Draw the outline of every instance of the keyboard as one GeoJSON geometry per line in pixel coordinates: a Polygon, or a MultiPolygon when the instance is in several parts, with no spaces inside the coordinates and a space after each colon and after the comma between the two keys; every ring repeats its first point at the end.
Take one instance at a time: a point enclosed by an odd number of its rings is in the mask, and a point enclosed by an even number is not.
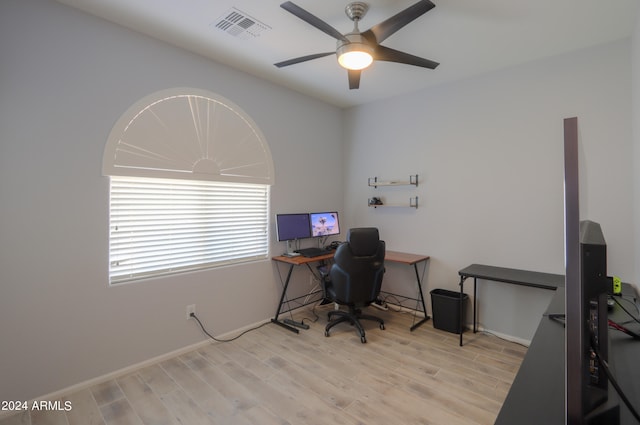
{"type": "Polygon", "coordinates": [[[312,247],[313,248],[307,248],[299,249],[295,251],[305,257],[311,258],[323,255],[328,253],[328,251],[324,249],[315,247],[316,248],[312,247]]]}

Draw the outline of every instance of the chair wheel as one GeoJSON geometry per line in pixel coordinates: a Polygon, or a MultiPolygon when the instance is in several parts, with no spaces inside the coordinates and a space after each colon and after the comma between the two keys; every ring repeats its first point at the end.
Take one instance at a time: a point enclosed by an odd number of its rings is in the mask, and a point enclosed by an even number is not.
{"type": "Polygon", "coordinates": [[[361,337],[361,342],[364,343],[366,343],[366,337],[364,336],[361,337]]]}
{"type": "Polygon", "coordinates": [[[380,326],[379,326],[382,331],[383,329],[384,331],[385,327],[383,323],[380,323],[380,326]]]}

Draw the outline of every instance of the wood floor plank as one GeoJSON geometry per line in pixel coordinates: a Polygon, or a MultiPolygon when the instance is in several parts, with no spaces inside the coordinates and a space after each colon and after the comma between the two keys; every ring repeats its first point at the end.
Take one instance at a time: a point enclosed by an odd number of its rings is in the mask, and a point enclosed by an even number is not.
{"type": "Polygon", "coordinates": [[[269,384],[261,380],[239,365],[231,361],[220,365],[224,372],[259,399],[272,411],[282,417],[287,418],[295,418],[299,410],[297,398],[297,394],[286,391],[282,391],[269,385],[269,384]]]}
{"type": "Polygon", "coordinates": [[[115,380],[109,380],[109,381],[94,386],[91,390],[94,397],[98,406],[105,405],[124,398],[124,394],[122,392],[120,388],[115,380]]]}
{"type": "Polygon", "coordinates": [[[158,395],[163,395],[175,390],[177,385],[175,381],[161,368],[159,364],[156,364],[140,369],[138,373],[142,380],[158,395]]]}
{"type": "Polygon", "coordinates": [[[63,397],[63,401],[67,401],[71,403],[72,409],[67,414],[69,425],[104,425],[104,421],[98,407],[97,403],[89,389],[78,391],[63,397]]]}
{"type": "Polygon", "coordinates": [[[189,425],[215,425],[214,418],[209,415],[203,410],[180,388],[177,388],[170,392],[161,396],[163,402],[173,417],[175,417],[180,424],[189,425]]]}
{"type": "Polygon", "coordinates": [[[142,379],[137,373],[134,373],[118,379],[117,382],[130,403],[133,409],[145,425],[178,425],[162,401],[142,379]]]}
{"type": "Polygon", "coordinates": [[[298,392],[303,391],[310,391],[328,403],[336,407],[341,409],[349,405],[355,400],[355,396],[349,391],[331,384],[331,383],[319,378],[315,375],[309,373],[295,365],[291,364],[283,368],[281,373],[276,374],[269,379],[269,382],[274,383],[278,386],[284,388],[290,388],[290,390],[298,392]]]}
{"type": "Polygon", "coordinates": [[[443,379],[439,376],[429,377],[425,380],[417,381],[413,381],[418,384],[427,386],[429,388],[434,388],[439,392],[445,393],[450,397],[454,397],[462,401],[467,405],[471,407],[487,411],[496,416],[500,409],[502,403],[495,400],[495,398],[490,398],[480,394],[473,390],[461,385],[459,381],[450,381],[443,379]]]}
{"type": "Polygon", "coordinates": [[[233,405],[219,392],[191,369],[179,358],[174,358],[162,362],[161,365],[166,372],[203,411],[215,418],[222,417],[227,417],[233,414],[233,405]]]}
{"type": "Polygon", "coordinates": [[[367,424],[400,424],[396,415],[390,410],[376,404],[372,404],[371,400],[355,400],[352,404],[345,409],[345,412],[355,417],[359,418],[362,423],[367,424]]]}
{"type": "Polygon", "coordinates": [[[411,381],[402,387],[405,390],[430,403],[436,403],[441,408],[449,412],[473,419],[480,424],[487,425],[492,424],[495,420],[495,413],[483,407],[479,407],[467,402],[464,398],[460,397],[460,393],[454,393],[443,390],[440,386],[427,385],[421,382],[411,381]]]}
{"type": "Polygon", "coordinates": [[[106,425],[144,425],[131,406],[125,398],[120,398],[110,403],[104,404],[100,406],[100,410],[105,421],[106,425]]]}
{"type": "Polygon", "coordinates": [[[240,413],[238,416],[244,419],[251,425],[292,425],[290,422],[280,417],[272,412],[268,409],[261,405],[256,405],[249,409],[240,413]]]}
{"type": "Polygon", "coordinates": [[[228,357],[249,371],[260,379],[266,379],[274,373],[274,369],[257,358],[250,353],[238,347],[238,345],[234,342],[219,344],[215,345],[216,349],[220,351],[228,357]]]}
{"type": "Polygon", "coordinates": [[[7,416],[0,420],[0,425],[31,425],[30,412],[26,410],[22,411],[16,413],[12,415],[7,416]]]}
{"type": "Polygon", "coordinates": [[[65,412],[60,410],[31,410],[31,425],[68,425],[68,421],[65,412]]]}
{"type": "Polygon", "coordinates": [[[233,410],[232,415],[236,414],[239,411],[243,411],[251,409],[261,402],[222,370],[209,362],[206,358],[198,354],[189,360],[188,366],[196,373],[202,377],[202,379],[224,396],[231,405],[233,410]]]}
{"type": "Polygon", "coordinates": [[[152,390],[140,377],[137,373],[132,373],[119,378],[116,381],[123,393],[130,402],[143,398],[154,395],[152,390]]]}

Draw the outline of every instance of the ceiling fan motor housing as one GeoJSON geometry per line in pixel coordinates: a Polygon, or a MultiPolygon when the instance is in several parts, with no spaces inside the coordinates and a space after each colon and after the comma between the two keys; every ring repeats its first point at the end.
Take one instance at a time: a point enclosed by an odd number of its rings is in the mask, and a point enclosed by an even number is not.
{"type": "Polygon", "coordinates": [[[345,8],[345,12],[349,19],[355,22],[361,19],[367,12],[369,8],[368,4],[364,2],[353,2],[348,4],[345,8]]]}
{"type": "Polygon", "coordinates": [[[344,53],[348,50],[352,50],[356,48],[361,51],[365,51],[373,55],[373,48],[362,34],[358,32],[343,34],[348,41],[338,40],[336,44],[337,48],[337,55],[339,56],[344,53]]]}

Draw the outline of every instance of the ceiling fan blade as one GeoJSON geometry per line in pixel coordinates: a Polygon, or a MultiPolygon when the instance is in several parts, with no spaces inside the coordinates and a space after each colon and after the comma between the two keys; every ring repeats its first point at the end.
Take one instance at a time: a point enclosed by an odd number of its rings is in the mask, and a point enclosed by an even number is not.
{"type": "Polygon", "coordinates": [[[405,9],[397,14],[378,24],[372,27],[364,33],[372,33],[375,37],[377,43],[380,43],[406,25],[430,10],[436,6],[429,0],[422,0],[405,9]]]}
{"type": "Polygon", "coordinates": [[[280,68],[291,65],[311,60],[335,54],[335,50],[330,52],[320,53],[308,55],[284,61],[274,64],[276,67],[280,68]]]}
{"type": "Polygon", "coordinates": [[[375,48],[373,56],[375,60],[393,62],[417,66],[431,69],[435,69],[440,63],[426,59],[390,48],[378,45],[375,48]]]}
{"type": "Polygon", "coordinates": [[[287,1],[279,6],[318,29],[331,36],[339,40],[347,42],[349,41],[346,37],[330,25],[320,19],[302,8],[291,2],[287,1]]]}
{"type": "Polygon", "coordinates": [[[349,88],[352,89],[358,89],[359,87],[361,72],[361,70],[348,70],[349,88]]]}

